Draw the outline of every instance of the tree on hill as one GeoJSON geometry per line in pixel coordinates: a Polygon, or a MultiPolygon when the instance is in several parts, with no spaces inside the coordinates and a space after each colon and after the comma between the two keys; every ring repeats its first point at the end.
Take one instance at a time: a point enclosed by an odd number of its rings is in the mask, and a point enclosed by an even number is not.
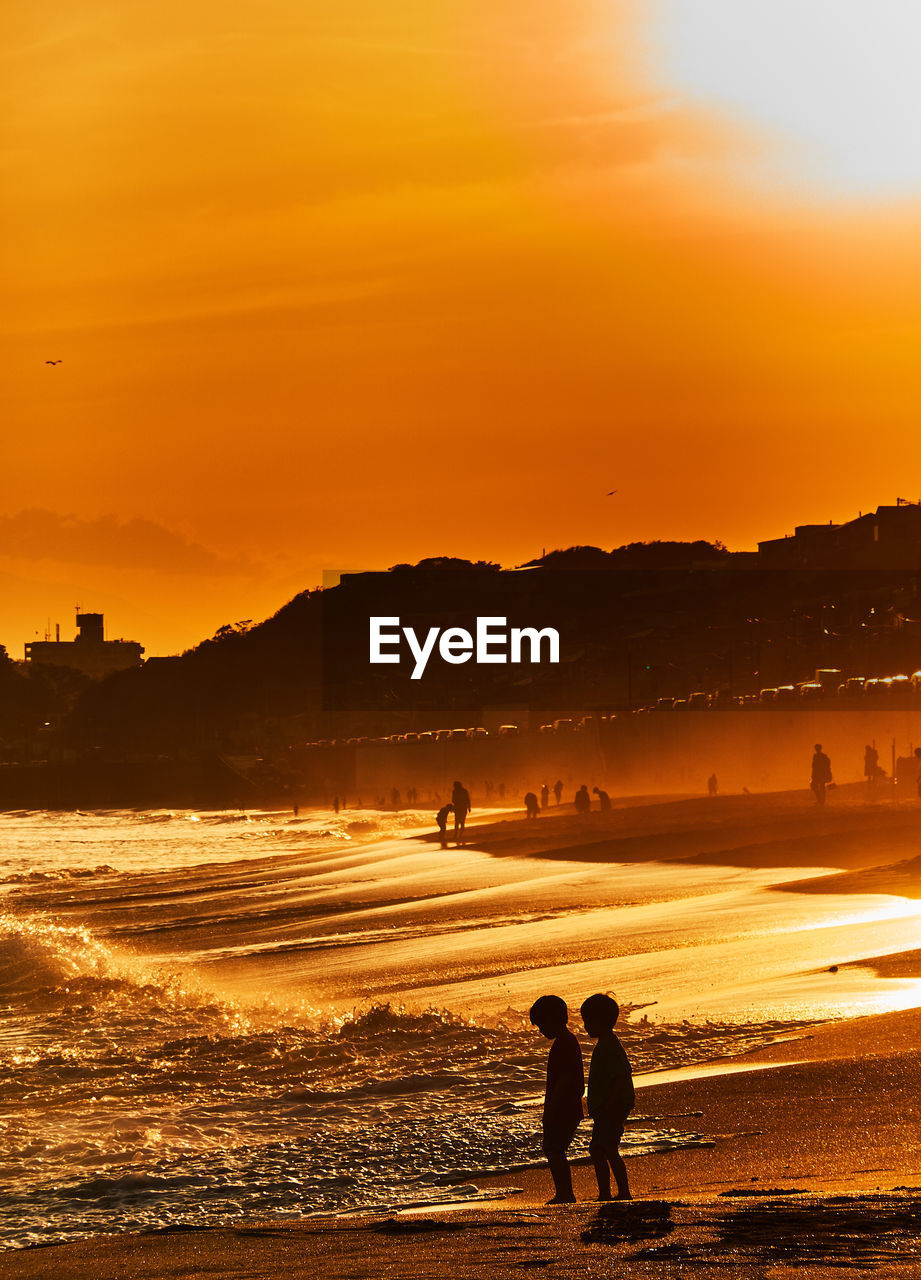
{"type": "Polygon", "coordinates": [[[415,569],[420,570],[435,570],[470,569],[498,571],[502,568],[498,563],[480,560],[476,561],[450,556],[425,557],[414,565],[403,563],[392,566],[388,572],[395,572],[415,569]]]}

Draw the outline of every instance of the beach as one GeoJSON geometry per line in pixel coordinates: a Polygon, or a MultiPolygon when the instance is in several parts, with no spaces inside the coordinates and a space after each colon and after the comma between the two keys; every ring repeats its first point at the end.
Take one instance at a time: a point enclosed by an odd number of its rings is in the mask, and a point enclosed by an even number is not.
{"type": "Polygon", "coordinates": [[[878,1274],[910,1274],[918,1264],[921,1130],[917,1099],[921,987],[917,853],[921,816],[912,803],[870,802],[862,786],[841,787],[823,810],[804,792],[711,799],[625,799],[588,821],[552,811],[528,825],[516,813],[475,812],[466,847],[441,851],[418,814],[281,815],[115,814],[62,818],[6,815],[8,846],[21,851],[4,899],[4,1194],[2,1275],[419,1275],[612,1274],[638,1275],[725,1274],[728,1256],[737,1275],[840,1274],[842,1241],[878,1274]],[[536,1141],[546,1048],[525,1017],[534,997],[551,989],[574,1005],[594,990],[613,990],[624,1010],[618,1030],[635,1068],[638,1098],[625,1140],[635,1204],[595,1205],[583,1134],[574,1145],[577,1206],[543,1206],[551,1190],[536,1141]]]}
{"type": "Polygon", "coordinates": [[[373,1213],[298,1223],[261,1222],[196,1231],[100,1237],[84,1242],[0,1255],[0,1275],[14,1277],[125,1277],[286,1275],[301,1277],[517,1276],[532,1271],[561,1276],[611,1276],[646,1276],[743,1276],[839,1276],[843,1267],[884,1276],[916,1276],[921,1265],[921,1118],[918,1099],[920,1014],[914,1011],[843,1022],[753,1054],[726,1070],[658,1085],[641,1080],[637,1110],[683,1121],[692,1114],[713,1145],[630,1161],[637,1199],[629,1204],[593,1205],[590,1169],[577,1166],[574,1182],[583,1204],[544,1207],[548,1178],[542,1171],[516,1177],[522,1192],[491,1206],[373,1213]]]}

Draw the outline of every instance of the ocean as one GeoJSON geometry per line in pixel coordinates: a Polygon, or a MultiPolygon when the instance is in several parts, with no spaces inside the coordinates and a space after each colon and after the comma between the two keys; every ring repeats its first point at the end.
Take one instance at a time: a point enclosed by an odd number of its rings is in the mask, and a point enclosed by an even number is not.
{"type": "MultiPolygon", "coordinates": [[[[527,1010],[536,997],[551,990],[569,1001],[587,1060],[591,1048],[576,1017],[579,1001],[596,990],[613,992],[624,1010],[618,1029],[638,1076],[732,1057],[821,1020],[921,1004],[917,981],[881,978],[855,961],[916,944],[921,903],[887,895],[796,893],[789,889],[824,868],[658,858],[613,862],[584,857],[568,838],[528,854],[511,824],[486,848],[444,849],[417,836],[432,825],[428,813],[363,811],[348,813],[121,811],[85,813],[22,812],[0,815],[2,898],[0,905],[0,1244],[17,1248],[106,1231],[155,1229],[478,1198],[477,1177],[489,1171],[514,1187],[516,1170],[540,1163],[539,1110],[548,1045],[528,1023],[527,1010]]],[[[700,1143],[693,1116],[646,1115],[641,1091],[624,1143],[629,1154],[700,1143]]],[[[584,1156],[589,1128],[584,1125],[573,1154],[584,1156]]]]}

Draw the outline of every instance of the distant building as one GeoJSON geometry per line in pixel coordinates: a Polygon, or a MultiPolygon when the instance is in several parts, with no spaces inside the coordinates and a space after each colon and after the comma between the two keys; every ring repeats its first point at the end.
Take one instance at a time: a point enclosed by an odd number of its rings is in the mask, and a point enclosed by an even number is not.
{"type": "Polygon", "coordinates": [[[898,499],[895,505],[879,506],[875,512],[863,514],[843,524],[810,525],[798,526],[792,535],[758,543],[758,557],[762,566],[769,568],[921,570],[921,503],[898,499]]]}
{"type": "Polygon", "coordinates": [[[25,644],[25,660],[27,664],[63,667],[77,670],[94,679],[100,679],[115,672],[140,666],[144,649],[138,642],[119,639],[110,641],[104,639],[104,618],[102,614],[78,613],[76,620],[78,634],[73,641],[61,641],[59,637],[54,641],[38,641],[25,644]]]}

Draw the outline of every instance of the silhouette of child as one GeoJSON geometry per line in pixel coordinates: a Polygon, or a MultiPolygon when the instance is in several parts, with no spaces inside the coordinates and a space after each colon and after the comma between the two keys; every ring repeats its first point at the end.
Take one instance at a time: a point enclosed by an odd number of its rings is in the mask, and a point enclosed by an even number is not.
{"type": "Polygon", "coordinates": [[[449,802],[439,810],[436,816],[436,822],[439,829],[440,837],[442,848],[447,848],[448,841],[447,830],[447,823],[449,815],[454,812],[454,806],[449,802]]]}
{"type": "Polygon", "coordinates": [[[571,1173],[566,1155],[582,1117],[582,1099],[585,1081],[581,1050],[577,1039],[568,1028],[568,1010],[564,1001],[556,995],[544,995],[533,1004],[529,1013],[530,1020],[546,1038],[553,1041],[548,1055],[545,1096],[543,1112],[543,1150],[554,1182],[555,1194],[548,1204],[571,1203],[575,1201],[571,1173]]]}
{"type": "Polygon", "coordinates": [[[590,1064],[587,1100],[588,1113],[593,1120],[593,1129],[589,1149],[598,1182],[599,1200],[611,1200],[610,1171],[615,1175],[618,1200],[632,1200],[625,1164],[620,1154],[619,1146],[627,1116],[635,1104],[635,1096],[629,1059],[613,1029],[619,1017],[619,1006],[615,1000],[604,994],[594,994],[583,1003],[580,1010],[587,1035],[597,1040],[590,1064]]]}

